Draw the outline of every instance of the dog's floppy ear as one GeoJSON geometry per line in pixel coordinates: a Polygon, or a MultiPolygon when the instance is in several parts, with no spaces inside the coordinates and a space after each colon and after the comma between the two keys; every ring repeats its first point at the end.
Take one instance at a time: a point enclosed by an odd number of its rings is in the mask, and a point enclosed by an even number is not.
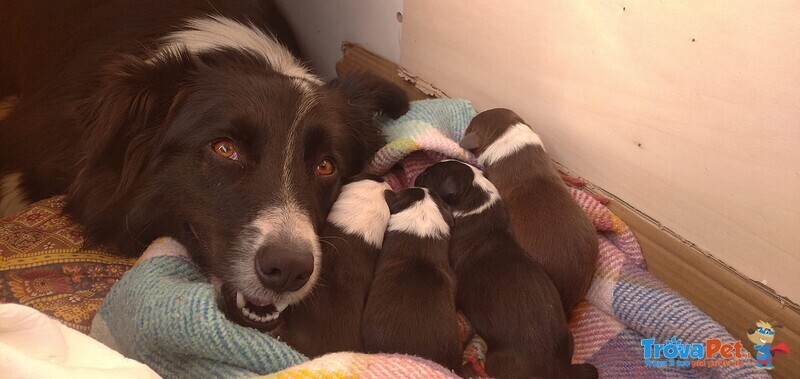
{"type": "Polygon", "coordinates": [[[348,161],[346,174],[352,175],[361,171],[364,165],[386,142],[375,115],[384,115],[395,118],[399,117],[407,112],[409,108],[409,102],[406,93],[396,85],[373,74],[364,72],[346,75],[329,83],[329,88],[336,94],[340,101],[340,113],[343,126],[349,130],[348,135],[352,148],[348,150],[346,160],[348,161]]]}
{"type": "Polygon", "coordinates": [[[346,75],[340,79],[337,79],[331,82],[332,87],[337,88],[342,94],[349,104],[359,109],[366,110],[372,114],[379,113],[395,119],[406,113],[409,109],[409,99],[406,93],[398,86],[374,74],[364,71],[346,75]]]}
{"type": "Polygon", "coordinates": [[[124,55],[105,67],[98,90],[85,103],[79,105],[79,110],[84,122],[88,128],[83,138],[89,166],[101,158],[117,169],[120,174],[119,189],[123,190],[132,185],[133,178],[141,171],[146,156],[153,143],[166,128],[168,116],[175,102],[179,89],[179,83],[194,70],[195,64],[192,57],[186,51],[172,51],[157,55],[149,60],[129,55],[124,55]]]}
{"type": "Polygon", "coordinates": [[[121,229],[117,223],[124,221],[128,210],[126,202],[131,198],[130,190],[137,185],[137,180],[149,162],[153,146],[167,129],[171,112],[178,101],[180,84],[196,71],[195,61],[186,51],[175,51],[152,55],[149,60],[130,55],[122,55],[103,68],[98,82],[94,83],[94,93],[75,107],[86,129],[83,140],[85,156],[85,164],[69,191],[69,200],[67,211],[73,213],[80,211],[79,219],[92,226],[89,230],[112,233],[114,229],[121,229]]]}

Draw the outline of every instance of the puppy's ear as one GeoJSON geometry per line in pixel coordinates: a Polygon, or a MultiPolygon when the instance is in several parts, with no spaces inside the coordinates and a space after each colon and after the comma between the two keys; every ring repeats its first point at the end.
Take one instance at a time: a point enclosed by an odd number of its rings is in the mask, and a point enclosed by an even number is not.
{"type": "Polygon", "coordinates": [[[472,132],[465,134],[459,144],[460,146],[466,150],[471,151],[478,149],[481,145],[481,140],[479,136],[478,136],[476,132],[472,132]]]}
{"type": "Polygon", "coordinates": [[[384,193],[384,198],[386,202],[389,206],[390,207],[394,204],[396,197],[396,195],[394,191],[389,190],[385,190],[384,193]]]}
{"type": "Polygon", "coordinates": [[[393,195],[391,202],[387,201],[390,210],[390,214],[395,214],[401,212],[415,203],[425,198],[425,193],[423,189],[413,187],[405,189],[398,193],[393,195]]]}
{"type": "Polygon", "coordinates": [[[372,114],[380,113],[395,119],[398,118],[407,112],[409,108],[409,100],[407,94],[398,86],[369,72],[364,71],[346,75],[340,79],[334,80],[331,84],[333,87],[339,89],[349,104],[359,109],[364,110],[372,114]]]}

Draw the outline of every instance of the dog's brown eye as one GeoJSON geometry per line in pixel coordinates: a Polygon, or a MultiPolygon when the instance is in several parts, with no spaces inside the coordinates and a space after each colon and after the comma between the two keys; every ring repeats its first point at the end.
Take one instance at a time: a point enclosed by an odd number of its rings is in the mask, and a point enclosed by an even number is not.
{"type": "Polygon", "coordinates": [[[323,159],[325,160],[320,161],[316,168],[316,171],[317,175],[323,176],[327,176],[333,174],[335,171],[335,167],[332,161],[328,159],[323,159]]]}
{"type": "Polygon", "coordinates": [[[239,156],[237,152],[234,143],[230,140],[224,139],[216,142],[212,144],[212,148],[217,155],[223,158],[229,159],[234,161],[239,160],[239,156]]]}

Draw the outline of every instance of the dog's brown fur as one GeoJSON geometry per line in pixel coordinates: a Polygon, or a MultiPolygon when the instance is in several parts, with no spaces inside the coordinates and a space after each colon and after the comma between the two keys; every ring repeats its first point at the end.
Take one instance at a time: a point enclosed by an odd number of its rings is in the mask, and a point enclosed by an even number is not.
{"type": "MultiPolygon", "coordinates": [[[[460,342],[455,305],[455,278],[448,261],[448,239],[444,237],[425,238],[406,232],[392,231],[390,218],[390,228],[386,233],[381,254],[378,260],[373,285],[370,290],[363,318],[363,330],[364,346],[367,352],[402,353],[415,355],[429,359],[451,369],[458,369],[461,364],[463,350],[460,342]]],[[[427,196],[420,188],[409,188],[396,195],[387,191],[387,198],[393,218],[415,203],[423,200],[427,196]]],[[[447,219],[451,217],[437,197],[436,201],[442,214],[433,216],[447,219]]]]}
{"type": "MultiPolygon", "coordinates": [[[[375,266],[381,247],[372,244],[361,236],[350,233],[329,219],[321,235],[323,255],[320,282],[314,289],[309,298],[298,304],[289,307],[279,316],[282,322],[271,334],[281,339],[298,351],[309,357],[316,357],[330,352],[347,351],[364,351],[361,333],[363,313],[369,290],[372,283],[375,266]]],[[[376,184],[373,190],[356,194],[365,200],[358,212],[364,212],[374,216],[370,218],[375,224],[362,224],[354,223],[354,227],[363,229],[356,232],[365,232],[379,228],[385,230],[389,216],[388,206],[385,202],[382,187],[376,184]],[[372,201],[374,197],[379,198],[378,202],[372,201]]],[[[359,189],[346,184],[330,215],[343,211],[339,208],[353,205],[349,203],[338,204],[342,198],[359,189]]],[[[369,175],[359,175],[352,180],[350,184],[366,180],[383,184],[383,179],[369,175]]]]}
{"type": "MultiPolygon", "coordinates": [[[[506,158],[485,167],[485,175],[496,187],[507,209],[517,242],[542,265],[559,292],[565,314],[569,317],[576,304],[584,298],[592,280],[599,250],[595,228],[570,193],[542,145],[528,145],[506,158]]],[[[481,112],[471,122],[460,145],[475,153],[478,157],[512,125],[525,122],[513,111],[499,108],[481,112]]]]}
{"type": "Polygon", "coordinates": [[[489,347],[484,367],[490,376],[504,378],[597,378],[597,370],[589,364],[572,365],[573,343],[556,289],[540,265],[515,242],[507,214],[500,199],[493,203],[488,192],[476,184],[475,177],[481,174],[463,162],[445,161],[432,166],[417,178],[416,185],[424,186],[439,194],[451,207],[455,216],[451,236],[449,257],[458,282],[457,305],[489,347]],[[493,204],[480,213],[464,215],[458,213],[477,209],[484,204],[493,204]]]}

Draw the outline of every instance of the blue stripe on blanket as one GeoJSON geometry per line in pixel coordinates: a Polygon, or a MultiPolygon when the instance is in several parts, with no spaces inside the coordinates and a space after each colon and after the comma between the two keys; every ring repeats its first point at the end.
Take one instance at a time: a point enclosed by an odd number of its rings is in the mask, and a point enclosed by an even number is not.
{"type": "Polygon", "coordinates": [[[112,288],[98,312],[91,334],[102,342],[112,345],[124,355],[146,363],[163,377],[239,377],[276,372],[307,360],[303,356],[285,344],[265,334],[225,321],[225,317],[214,302],[214,291],[212,285],[206,282],[195,265],[185,259],[172,256],[161,256],[144,260],[132,269],[112,288]]]}
{"type": "MultiPolygon", "coordinates": [[[[675,293],[646,271],[629,264],[622,272],[614,291],[612,306],[617,319],[639,334],[639,338],[654,338],[657,344],[676,337],[686,343],[704,343],[708,339],[721,339],[722,343],[732,343],[736,342],[725,329],[688,301],[675,293]]],[[[666,377],[682,376],[689,377],[696,376],[701,373],[703,377],[746,378],[770,378],[764,370],[756,368],[754,359],[747,359],[742,366],[730,366],[710,368],[666,368],[662,370],[666,377]]],[[[644,365],[643,350],[639,345],[639,365],[644,365]]],[[[637,372],[629,372],[633,375],[622,375],[627,377],[635,376],[637,372]]],[[[621,364],[618,369],[625,369],[621,364]]]]}

